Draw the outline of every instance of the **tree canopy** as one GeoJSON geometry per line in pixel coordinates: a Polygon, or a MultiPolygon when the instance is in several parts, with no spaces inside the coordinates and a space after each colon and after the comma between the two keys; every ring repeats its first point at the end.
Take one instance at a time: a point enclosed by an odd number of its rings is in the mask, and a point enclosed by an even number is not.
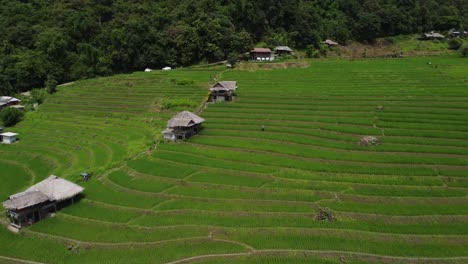
{"type": "Polygon", "coordinates": [[[41,86],[49,79],[55,80],[59,83],[77,79],[130,71],[147,67],[154,68],[187,65],[202,61],[215,61],[228,58],[233,54],[246,52],[256,43],[262,42],[272,46],[281,44],[301,48],[316,46],[324,38],[332,38],[342,43],[351,40],[366,41],[378,37],[454,28],[466,28],[468,9],[468,2],[464,0],[239,0],[226,1],[206,0],[162,0],[156,1],[134,0],[130,1],[118,0],[0,0],[0,54],[0,93],[5,94],[41,86]]]}

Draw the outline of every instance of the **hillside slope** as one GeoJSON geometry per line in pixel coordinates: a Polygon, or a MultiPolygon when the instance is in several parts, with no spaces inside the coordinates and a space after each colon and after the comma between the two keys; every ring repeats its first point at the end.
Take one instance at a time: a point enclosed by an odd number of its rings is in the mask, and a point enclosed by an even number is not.
{"type": "Polygon", "coordinates": [[[247,71],[234,70],[222,72],[221,80],[238,80],[238,96],[233,103],[209,104],[202,114],[207,121],[201,134],[183,143],[159,143],[156,150],[145,153],[169,116],[171,111],[154,112],[156,102],[171,96],[201,101],[206,94],[203,85],[220,69],[175,71],[166,76],[162,72],[146,76],[141,73],[79,83],[77,87],[64,88],[19,126],[22,139],[18,144],[0,147],[3,161],[17,177],[0,171],[0,177],[11,183],[11,187],[0,189],[4,195],[25,187],[33,174],[60,173],[74,180],[83,167],[101,168],[91,182],[81,183],[86,189],[86,196],[78,203],[61,211],[57,216],[34,225],[19,236],[0,229],[1,246],[0,255],[47,262],[172,263],[188,258],[186,263],[339,263],[341,257],[348,263],[463,263],[467,261],[468,227],[468,173],[468,81],[466,60],[453,57],[429,57],[379,60],[316,60],[307,68],[247,71]],[[367,134],[378,137],[381,143],[376,146],[361,146],[358,141],[367,134]],[[320,209],[329,208],[337,221],[316,220],[320,209]],[[194,79],[199,86],[178,86],[169,80],[174,79],[194,79]],[[45,140],[52,132],[61,135],[57,140],[45,140]],[[115,82],[106,90],[106,80],[115,82]],[[25,157],[17,162],[14,157],[25,157]]]}

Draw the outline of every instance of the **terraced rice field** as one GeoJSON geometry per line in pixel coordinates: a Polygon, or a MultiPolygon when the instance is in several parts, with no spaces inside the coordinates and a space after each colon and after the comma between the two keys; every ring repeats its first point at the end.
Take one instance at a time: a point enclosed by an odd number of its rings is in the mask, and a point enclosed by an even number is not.
{"type": "Polygon", "coordinates": [[[221,80],[238,80],[238,96],[233,103],[209,104],[201,115],[207,120],[202,133],[183,143],[158,143],[160,131],[171,115],[184,107],[161,111],[160,105],[169,100],[188,99],[198,103],[205,97],[207,81],[219,72],[219,68],[127,75],[84,81],[62,89],[18,127],[22,141],[11,146],[0,146],[2,168],[0,192],[5,197],[52,173],[77,180],[79,172],[86,169],[97,171],[91,182],[79,183],[86,188],[84,200],[63,210],[56,217],[37,223],[16,236],[1,228],[0,256],[47,262],[176,263],[337,263],[343,260],[348,263],[468,263],[468,62],[454,56],[381,60],[343,61],[337,60],[312,61],[310,67],[298,69],[247,71],[231,70],[220,73],[221,80]],[[315,219],[320,208],[329,208],[337,218],[333,223],[315,219]],[[379,137],[381,144],[369,147],[360,145],[358,140],[367,135],[379,137]],[[194,79],[194,85],[179,86],[173,82],[173,78],[194,79]]]}

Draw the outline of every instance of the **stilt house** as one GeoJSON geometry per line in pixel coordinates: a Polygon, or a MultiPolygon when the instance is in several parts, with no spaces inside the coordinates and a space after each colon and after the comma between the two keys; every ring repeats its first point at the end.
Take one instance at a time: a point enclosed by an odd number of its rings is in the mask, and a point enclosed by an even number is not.
{"type": "Polygon", "coordinates": [[[209,101],[213,102],[226,101],[232,101],[233,95],[237,88],[237,82],[235,81],[221,81],[210,87],[210,92],[209,101]]]}
{"type": "Polygon", "coordinates": [[[201,129],[201,124],[206,120],[188,111],[183,111],[178,114],[168,121],[167,127],[163,132],[164,139],[171,141],[187,139],[193,135],[198,133],[201,129]]]}
{"type": "Polygon", "coordinates": [[[51,213],[55,212],[59,209],[73,202],[84,190],[84,188],[71,182],[56,176],[52,175],[50,177],[32,186],[23,192],[12,195],[3,204],[6,210],[6,214],[10,221],[12,226],[19,228],[29,225],[46,217],[51,213]]]}

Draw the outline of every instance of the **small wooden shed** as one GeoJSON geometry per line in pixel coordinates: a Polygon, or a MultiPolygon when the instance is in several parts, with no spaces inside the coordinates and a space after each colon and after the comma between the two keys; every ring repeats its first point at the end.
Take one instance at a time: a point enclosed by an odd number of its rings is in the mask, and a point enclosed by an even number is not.
{"type": "Polygon", "coordinates": [[[3,205],[7,211],[6,213],[13,227],[19,228],[27,226],[44,218],[50,214],[67,205],[74,202],[74,199],[84,191],[84,188],[71,182],[56,176],[52,175],[44,180],[32,186],[23,192],[18,193],[10,196],[8,200],[4,201],[3,205]]]}
{"type": "Polygon", "coordinates": [[[210,87],[210,93],[209,100],[207,100],[211,102],[228,101],[232,101],[233,95],[237,88],[237,82],[235,81],[221,81],[210,87]]]}
{"type": "Polygon", "coordinates": [[[166,129],[162,133],[165,140],[173,141],[186,139],[198,133],[201,129],[202,122],[206,121],[202,118],[188,111],[184,111],[179,113],[168,121],[166,129]]]}
{"type": "Polygon", "coordinates": [[[274,57],[272,51],[268,48],[255,48],[249,52],[252,60],[261,61],[270,61],[274,60],[274,57]]]}
{"type": "Polygon", "coordinates": [[[276,55],[280,56],[285,55],[289,55],[293,53],[293,51],[290,47],[286,46],[277,46],[274,50],[276,55]]]}
{"type": "Polygon", "coordinates": [[[7,144],[11,144],[15,142],[16,142],[16,138],[18,134],[16,133],[10,132],[0,133],[0,139],[2,143],[7,144]]]}

